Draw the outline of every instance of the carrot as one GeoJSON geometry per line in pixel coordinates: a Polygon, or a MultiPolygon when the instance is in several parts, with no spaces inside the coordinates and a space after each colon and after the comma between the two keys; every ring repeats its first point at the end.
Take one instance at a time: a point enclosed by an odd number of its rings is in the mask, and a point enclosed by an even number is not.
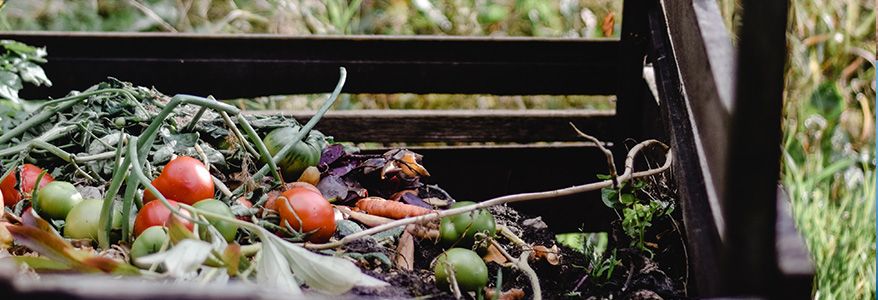
{"type": "Polygon", "coordinates": [[[378,197],[368,197],[359,200],[356,204],[357,208],[358,208],[369,214],[394,219],[401,219],[414,216],[418,216],[428,214],[433,212],[433,210],[421,207],[393,201],[389,201],[378,197]]]}

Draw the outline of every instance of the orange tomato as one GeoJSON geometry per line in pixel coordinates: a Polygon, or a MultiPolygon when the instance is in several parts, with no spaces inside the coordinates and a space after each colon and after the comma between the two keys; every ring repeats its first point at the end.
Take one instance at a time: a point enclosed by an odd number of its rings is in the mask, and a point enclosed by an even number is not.
{"type": "Polygon", "coordinates": [[[282,221],[286,221],[292,228],[305,233],[310,233],[307,237],[307,241],[318,243],[329,241],[336,229],[334,217],[334,211],[331,204],[318,192],[305,187],[296,187],[283,192],[283,198],[278,198],[277,207],[282,221]]]}

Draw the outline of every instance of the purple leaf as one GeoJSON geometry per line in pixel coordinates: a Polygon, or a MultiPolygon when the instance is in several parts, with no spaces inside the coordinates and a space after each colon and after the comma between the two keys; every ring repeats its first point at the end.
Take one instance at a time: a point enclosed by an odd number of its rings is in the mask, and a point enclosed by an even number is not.
{"type": "Polygon", "coordinates": [[[412,193],[403,193],[400,199],[401,202],[408,204],[426,208],[431,209],[435,208],[433,206],[423,201],[423,199],[416,195],[412,193]]]}
{"type": "Polygon", "coordinates": [[[332,164],[342,157],[347,155],[343,145],[339,144],[334,144],[324,149],[323,151],[318,166],[328,166],[332,164]]]}
{"type": "Polygon", "coordinates": [[[327,176],[320,181],[316,187],[320,190],[324,197],[332,202],[341,202],[339,203],[347,202],[351,200],[368,196],[368,192],[364,189],[356,182],[344,179],[344,178],[336,176],[327,176]]]}

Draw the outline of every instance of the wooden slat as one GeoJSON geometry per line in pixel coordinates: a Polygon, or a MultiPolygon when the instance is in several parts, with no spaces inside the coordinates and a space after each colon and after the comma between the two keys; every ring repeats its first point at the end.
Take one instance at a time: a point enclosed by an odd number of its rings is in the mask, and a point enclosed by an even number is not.
{"type": "Polygon", "coordinates": [[[215,96],[219,98],[235,98],[285,94],[329,92],[336,84],[339,66],[347,67],[349,76],[344,91],[350,93],[448,93],[526,95],[548,94],[565,95],[583,94],[610,95],[615,93],[618,41],[607,39],[524,38],[421,36],[294,36],[272,35],[207,35],[167,33],[0,32],[0,38],[16,40],[48,48],[50,62],[44,67],[53,80],[54,86],[50,88],[25,88],[23,97],[62,96],[71,90],[82,90],[111,76],[140,85],[154,86],[166,94],[184,93],[215,96]]]}
{"type": "Polygon", "coordinates": [[[723,204],[726,223],[725,238],[726,252],[724,272],[728,274],[728,286],[730,295],[770,295],[774,297],[785,297],[785,291],[778,288],[781,282],[776,247],[777,197],[777,183],[779,179],[782,137],[782,113],[784,86],[784,66],[786,62],[786,30],[788,10],[788,1],[743,0],[742,24],[739,32],[738,57],[734,101],[734,112],[729,126],[723,204]]]}
{"type": "Polygon", "coordinates": [[[780,184],[777,188],[777,205],[776,240],[777,264],[781,277],[778,290],[783,290],[782,298],[795,299],[809,299],[811,295],[813,282],[815,274],[814,266],[803,238],[796,228],[793,218],[788,195],[780,184]]]}
{"type": "Polygon", "coordinates": [[[693,274],[708,274],[712,276],[691,276],[688,286],[691,294],[696,294],[700,297],[715,297],[721,295],[722,278],[716,276],[720,263],[721,242],[714,216],[720,211],[713,211],[707,193],[705,180],[706,166],[699,157],[697,146],[697,137],[693,135],[692,123],[680,80],[677,65],[672,51],[663,13],[658,9],[654,9],[649,12],[652,48],[650,55],[657,81],[657,87],[661,100],[662,117],[670,138],[670,144],[674,152],[675,157],[673,169],[675,181],[678,187],[679,202],[685,224],[689,272],[693,274]]]}
{"type": "Polygon", "coordinates": [[[667,26],[679,72],[687,100],[686,105],[692,113],[690,117],[694,120],[693,133],[698,139],[696,144],[702,164],[705,168],[704,176],[707,187],[708,199],[715,213],[714,217],[721,236],[724,234],[725,223],[721,213],[724,193],[726,169],[726,150],[728,146],[728,131],[730,127],[731,91],[733,84],[733,49],[727,31],[722,24],[718,7],[715,0],[684,0],[674,1],[662,0],[663,9],[666,14],[667,26]]]}
{"type": "MultiPolygon", "coordinates": [[[[581,130],[607,140],[613,136],[613,111],[577,110],[353,110],[349,111],[329,111],[317,126],[318,130],[335,137],[336,141],[367,142],[494,142],[512,142],[519,143],[565,141],[582,141],[569,126],[570,122],[576,124],[581,130]]],[[[274,111],[252,111],[247,114],[280,114],[294,117],[301,122],[305,122],[314,112],[274,111]]]]}

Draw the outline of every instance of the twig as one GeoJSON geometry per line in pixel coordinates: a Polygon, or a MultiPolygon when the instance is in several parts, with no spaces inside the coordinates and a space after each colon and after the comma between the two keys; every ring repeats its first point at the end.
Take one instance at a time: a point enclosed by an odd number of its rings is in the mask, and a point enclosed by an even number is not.
{"type": "MultiPolygon", "coordinates": [[[[516,194],[498,197],[472,205],[445,210],[419,216],[402,219],[352,234],[334,242],[322,244],[306,244],[305,247],[314,250],[335,248],[361,238],[401,226],[435,220],[440,218],[464,213],[497,205],[517,202],[556,198],[569,195],[598,190],[603,188],[612,186],[613,182],[609,180],[596,182],[560,189],[548,191],[516,194]]],[[[625,164],[625,171],[619,178],[619,182],[625,182],[633,178],[649,176],[663,172],[670,167],[672,160],[672,151],[664,144],[656,140],[647,140],[633,147],[628,153],[625,164]],[[667,150],[665,164],[658,168],[638,172],[634,172],[634,159],[643,148],[655,145],[667,150]]]]}
{"type": "Polygon", "coordinates": [[[528,264],[528,259],[532,251],[525,247],[519,257],[520,258],[515,258],[508,253],[495,239],[489,239],[490,243],[499,250],[501,254],[507,258],[512,264],[512,266],[524,272],[529,279],[533,292],[533,299],[538,300],[542,299],[541,287],[540,286],[539,279],[536,273],[528,264]]]}
{"type": "Polygon", "coordinates": [[[455,299],[462,299],[461,291],[460,290],[455,274],[454,269],[452,265],[446,261],[442,263],[446,264],[445,265],[445,269],[448,274],[449,279],[451,286],[455,299]]]}
{"type": "Polygon", "coordinates": [[[246,140],[246,139],[239,129],[237,128],[228,114],[224,112],[219,113],[227,127],[229,127],[233,134],[241,145],[245,148],[246,151],[252,155],[257,159],[261,159],[260,153],[255,150],[246,140]]]}
{"type": "Polygon", "coordinates": [[[519,237],[512,232],[508,227],[502,225],[497,227],[498,230],[501,234],[512,242],[517,246],[524,248],[529,246],[528,244],[519,237]]]}
{"type": "Polygon", "coordinates": [[[603,143],[596,138],[581,131],[570,121],[570,126],[575,130],[577,134],[586,139],[596,144],[599,149],[605,154],[611,178],[613,182],[613,188],[619,188],[619,183],[617,177],[617,172],[614,161],[612,152],[604,147],[603,143]]]}
{"type": "Polygon", "coordinates": [[[225,184],[215,176],[211,175],[212,180],[215,186],[219,189],[222,194],[230,199],[233,197],[233,194],[225,184]]]}

